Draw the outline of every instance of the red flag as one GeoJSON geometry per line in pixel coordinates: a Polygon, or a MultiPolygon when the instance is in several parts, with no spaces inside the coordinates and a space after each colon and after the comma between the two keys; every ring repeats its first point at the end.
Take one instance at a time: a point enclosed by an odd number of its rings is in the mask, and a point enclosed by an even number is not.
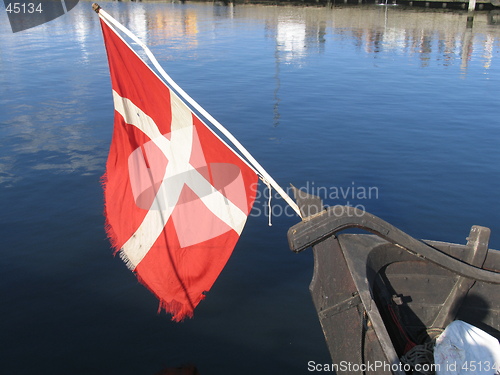
{"type": "Polygon", "coordinates": [[[243,228],[255,198],[257,179],[256,173],[206,126],[106,23],[100,20],[109,62],[115,110],[114,130],[104,178],[106,229],[114,248],[138,277],[160,300],[159,312],[163,308],[177,321],[193,316],[193,310],[204,297],[204,292],[208,292],[228,260],[243,228]]]}

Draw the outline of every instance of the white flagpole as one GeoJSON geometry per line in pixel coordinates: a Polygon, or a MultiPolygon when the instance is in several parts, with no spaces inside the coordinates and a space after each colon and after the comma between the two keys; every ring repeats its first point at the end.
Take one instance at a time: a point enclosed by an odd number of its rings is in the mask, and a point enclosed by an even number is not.
{"type": "Polygon", "coordinates": [[[106,21],[110,22],[140,46],[142,47],[149,59],[161,75],[172,88],[195,109],[218,129],[242,154],[254,167],[262,177],[265,183],[273,187],[298,215],[302,218],[300,210],[298,206],[292,199],[276,182],[257,161],[233,135],[180,87],[175,82],[164,70],[158,62],[153,54],[145,44],[129,30],[106,12],[97,4],[93,3],[92,8],[102,18],[106,21]]]}

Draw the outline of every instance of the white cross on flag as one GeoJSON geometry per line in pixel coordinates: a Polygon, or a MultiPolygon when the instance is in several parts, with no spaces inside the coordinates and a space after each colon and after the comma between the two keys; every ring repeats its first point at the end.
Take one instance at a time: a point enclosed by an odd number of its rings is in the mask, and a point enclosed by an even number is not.
{"type": "Polygon", "coordinates": [[[137,276],[160,300],[159,310],[164,309],[177,321],[193,316],[193,310],[204,297],[204,292],[208,292],[228,260],[243,228],[254,201],[258,179],[256,173],[206,126],[187,106],[102,19],[101,24],[110,67],[115,113],[114,130],[104,178],[105,213],[107,222],[106,229],[113,246],[137,276]]]}

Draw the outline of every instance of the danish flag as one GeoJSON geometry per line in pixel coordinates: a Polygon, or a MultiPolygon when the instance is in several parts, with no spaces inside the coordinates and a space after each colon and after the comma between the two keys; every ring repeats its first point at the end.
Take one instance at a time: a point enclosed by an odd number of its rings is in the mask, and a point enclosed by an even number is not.
{"type": "Polygon", "coordinates": [[[165,308],[176,322],[193,315],[193,311],[213,284],[227,262],[240,236],[255,199],[258,177],[254,171],[198,118],[180,98],[156,75],[115,31],[101,19],[101,24],[109,63],[115,112],[113,136],[103,179],[105,204],[106,229],[112,245],[140,281],[156,295],[160,302],[159,311],[165,308]]]}

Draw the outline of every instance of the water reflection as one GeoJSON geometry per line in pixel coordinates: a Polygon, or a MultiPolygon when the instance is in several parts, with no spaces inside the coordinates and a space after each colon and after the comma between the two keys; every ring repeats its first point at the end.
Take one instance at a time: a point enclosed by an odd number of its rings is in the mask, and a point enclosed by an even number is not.
{"type": "Polygon", "coordinates": [[[55,173],[101,174],[108,143],[97,135],[101,132],[100,123],[95,119],[101,116],[103,107],[94,102],[94,89],[99,81],[108,83],[109,78],[93,70],[91,65],[96,55],[102,53],[102,46],[97,45],[98,37],[95,19],[79,6],[67,15],[44,25],[14,34],[8,32],[8,24],[0,24],[0,104],[0,186],[13,187],[25,178],[37,178],[55,173]]]}
{"type": "Polygon", "coordinates": [[[287,20],[280,19],[277,24],[276,41],[278,48],[278,50],[284,52],[283,62],[288,62],[299,59],[305,54],[306,44],[306,27],[305,23],[287,20]]]}
{"type": "Polygon", "coordinates": [[[150,45],[167,44],[172,47],[195,48],[198,44],[199,30],[206,32],[209,29],[226,28],[227,24],[218,21],[233,19],[258,22],[263,20],[267,33],[275,39],[282,63],[300,63],[306,56],[323,52],[326,44],[330,48],[336,48],[339,41],[361,47],[368,54],[375,54],[384,52],[401,53],[411,55],[418,54],[423,67],[432,62],[452,64],[458,59],[466,59],[460,65],[466,67],[469,61],[475,58],[479,60],[485,69],[490,68],[495,52],[499,49],[500,26],[498,11],[476,13],[473,30],[466,29],[467,13],[395,7],[340,7],[328,8],[272,7],[245,5],[198,4],[193,8],[178,5],[137,3],[132,5],[120,7],[112,14],[136,33],[143,40],[150,45]]]}
{"type": "Polygon", "coordinates": [[[175,12],[157,12],[151,15],[145,22],[151,35],[154,36],[154,39],[175,41],[182,42],[183,47],[188,49],[196,47],[198,42],[196,37],[198,33],[198,21],[197,12],[191,9],[186,9],[179,13],[175,12]]]}
{"type": "MultiPolygon", "coordinates": [[[[318,54],[329,53],[333,55],[354,49],[374,58],[402,55],[417,59],[423,69],[432,65],[457,66],[463,74],[472,68],[482,69],[485,74],[495,64],[500,48],[500,19],[498,11],[476,14],[473,29],[466,28],[467,13],[463,12],[450,12],[370,6],[364,7],[305,8],[283,6],[277,7],[210,4],[122,3],[108,2],[102,6],[154,49],[160,60],[188,59],[195,57],[200,48],[210,50],[212,43],[222,43],[229,30],[237,34],[248,29],[255,35],[261,30],[266,38],[273,41],[274,51],[269,53],[275,64],[274,125],[279,125],[280,73],[283,65],[305,65],[318,54]]],[[[102,168],[108,139],[100,139],[100,149],[96,150],[96,141],[88,139],[88,132],[100,129],[94,124],[89,124],[89,118],[106,119],[108,132],[112,114],[103,106],[99,114],[92,102],[96,87],[109,82],[102,52],[102,42],[96,16],[90,9],[90,2],[83,2],[64,17],[33,29],[12,35],[6,23],[0,27],[3,36],[0,41],[0,78],[3,110],[0,116],[3,125],[2,150],[0,157],[0,183],[14,180],[15,162],[21,156],[34,155],[32,169],[67,171],[79,170],[93,172],[102,168]],[[52,155],[39,156],[39,152],[63,152],[64,157],[53,163],[52,155]],[[89,64],[100,61],[98,78],[89,64]],[[33,59],[37,61],[34,72],[33,59]]],[[[218,56],[219,50],[213,48],[213,56],[218,56]]]]}

